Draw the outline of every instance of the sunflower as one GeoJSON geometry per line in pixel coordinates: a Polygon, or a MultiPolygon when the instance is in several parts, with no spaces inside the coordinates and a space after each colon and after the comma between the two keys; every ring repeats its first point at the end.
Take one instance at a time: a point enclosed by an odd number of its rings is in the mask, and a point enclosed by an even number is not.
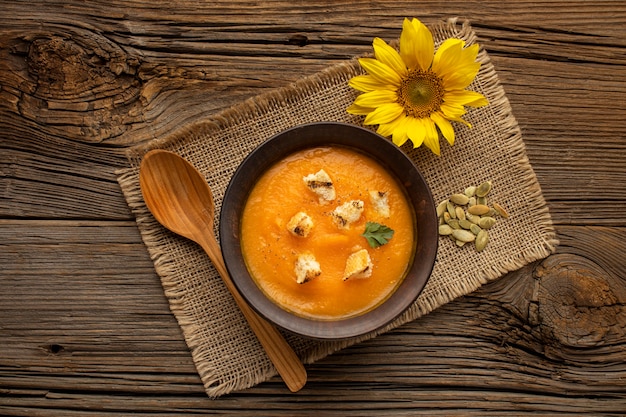
{"type": "Polygon", "coordinates": [[[367,74],[353,77],[349,82],[350,87],[362,92],[347,110],[349,114],[365,115],[364,125],[378,125],[377,132],[386,137],[391,136],[394,143],[399,147],[410,139],[416,149],[423,144],[436,154],[440,154],[439,134],[443,135],[450,145],[454,145],[455,133],[451,121],[459,122],[471,127],[462,117],[466,112],[465,106],[478,107],[487,105],[488,101],[482,94],[466,89],[478,73],[481,64],[475,61],[479,48],[476,44],[466,47],[463,40],[452,38],[446,39],[435,52],[433,37],[429,29],[416,18],[404,20],[399,45],[399,52],[378,37],[373,40],[374,58],[362,58],[358,61],[367,74]]]}

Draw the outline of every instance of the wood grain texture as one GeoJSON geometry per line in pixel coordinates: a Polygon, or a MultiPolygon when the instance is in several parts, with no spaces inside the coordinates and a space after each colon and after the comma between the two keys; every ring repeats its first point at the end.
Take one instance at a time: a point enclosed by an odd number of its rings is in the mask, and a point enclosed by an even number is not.
{"type": "Polygon", "coordinates": [[[81,1],[0,2],[0,414],[15,416],[133,415],[168,416],[188,414],[376,416],[451,415],[623,415],[626,407],[626,223],[623,210],[626,205],[626,4],[621,1],[425,1],[328,2],[244,1],[215,2],[81,1]],[[288,393],[279,379],[214,401],[207,397],[115,177],[115,170],[124,165],[124,149],[164,135],[259,93],[285,85],[339,61],[371,51],[371,38],[396,39],[404,16],[415,16],[428,23],[457,16],[469,19],[496,68],[523,133],[527,151],[549,205],[561,243],[555,255],[513,273],[388,334],[340,352],[310,366],[308,385],[296,395],[288,393]]]}

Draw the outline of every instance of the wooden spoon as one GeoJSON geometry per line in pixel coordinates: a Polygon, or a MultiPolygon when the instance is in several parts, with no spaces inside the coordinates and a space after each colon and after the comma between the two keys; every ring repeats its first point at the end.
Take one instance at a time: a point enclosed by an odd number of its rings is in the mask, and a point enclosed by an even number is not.
{"type": "Polygon", "coordinates": [[[203,248],[211,260],[278,372],[290,390],[295,393],[305,385],[307,377],[306,370],[294,351],[275,327],[257,314],[245,301],[235,286],[226,269],[221,251],[213,233],[214,205],[211,189],[201,174],[186,160],[174,153],[161,150],[154,150],[147,153],[142,160],[139,177],[140,185],[146,205],[157,220],[168,229],[197,243],[203,248]]]}

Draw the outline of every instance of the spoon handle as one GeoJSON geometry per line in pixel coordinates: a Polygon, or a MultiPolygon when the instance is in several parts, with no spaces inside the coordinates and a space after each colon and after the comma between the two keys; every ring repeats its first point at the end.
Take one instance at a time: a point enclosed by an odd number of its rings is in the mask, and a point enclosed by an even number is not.
{"type": "Polygon", "coordinates": [[[210,258],[234,299],[260,342],[277,371],[291,392],[297,392],[305,385],[307,378],[307,373],[302,363],[293,350],[276,328],[270,323],[256,313],[243,298],[234,284],[228,273],[218,244],[211,232],[198,237],[197,241],[210,258]]]}

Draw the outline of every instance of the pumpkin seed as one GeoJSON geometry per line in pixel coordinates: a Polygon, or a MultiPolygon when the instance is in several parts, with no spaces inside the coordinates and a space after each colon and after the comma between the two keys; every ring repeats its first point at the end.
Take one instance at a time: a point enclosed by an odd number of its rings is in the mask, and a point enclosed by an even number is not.
{"type": "Polygon", "coordinates": [[[472,215],[471,213],[467,212],[466,213],[466,219],[475,224],[478,225],[480,220],[480,216],[476,215],[472,215]]]}
{"type": "Polygon", "coordinates": [[[452,227],[447,224],[444,224],[439,226],[439,235],[451,235],[453,230],[452,227]]]}
{"type": "Polygon", "coordinates": [[[473,223],[465,219],[461,219],[463,220],[459,220],[459,224],[462,229],[470,230],[473,223]]]}
{"type": "Polygon", "coordinates": [[[487,205],[487,198],[485,197],[477,197],[476,202],[477,204],[482,205],[487,205]]]}
{"type": "Polygon", "coordinates": [[[459,240],[456,240],[455,242],[458,247],[461,247],[465,245],[467,243],[459,240]]]}
{"type": "Polygon", "coordinates": [[[505,208],[497,203],[493,202],[493,207],[495,210],[501,217],[505,218],[509,218],[509,215],[505,208]]]}
{"type": "Polygon", "coordinates": [[[474,196],[476,191],[476,187],[474,186],[469,186],[464,190],[464,194],[468,197],[470,198],[474,196]]]}
{"type": "Polygon", "coordinates": [[[472,242],[476,239],[476,235],[475,235],[471,232],[467,230],[460,229],[458,230],[453,230],[452,235],[452,237],[459,241],[464,242],[472,242]]]}
{"type": "Polygon", "coordinates": [[[450,197],[450,201],[456,204],[461,205],[466,205],[469,201],[469,197],[464,194],[456,193],[458,194],[454,194],[450,197]]]}
{"type": "Polygon", "coordinates": [[[475,239],[475,247],[478,253],[485,249],[486,246],[489,240],[489,236],[487,231],[485,230],[481,230],[478,234],[475,239]]]}
{"type": "Polygon", "coordinates": [[[470,227],[470,231],[476,235],[478,235],[483,229],[479,226],[477,224],[473,224],[473,222],[470,227]]]}
{"type": "Polygon", "coordinates": [[[454,204],[452,202],[448,201],[447,204],[447,212],[450,214],[451,218],[456,218],[456,213],[454,204]]]}
{"type": "Polygon", "coordinates": [[[481,215],[486,214],[488,213],[490,209],[487,205],[478,204],[476,205],[468,208],[468,213],[475,215],[481,215]]]}
{"type": "Polygon", "coordinates": [[[496,221],[496,219],[492,217],[486,216],[485,217],[481,217],[479,222],[478,224],[481,228],[485,229],[489,229],[495,225],[496,221]]]}
{"type": "Polygon", "coordinates": [[[480,185],[476,188],[475,193],[477,197],[485,197],[490,192],[492,185],[490,181],[485,181],[480,185]]]}
{"type": "Polygon", "coordinates": [[[439,203],[436,209],[437,215],[439,217],[443,216],[443,214],[447,209],[447,204],[449,200],[447,199],[439,203]]]}
{"type": "Polygon", "coordinates": [[[473,206],[477,204],[477,200],[476,197],[470,197],[468,204],[469,207],[473,206]]]}
{"type": "Polygon", "coordinates": [[[446,223],[453,229],[461,229],[461,227],[459,223],[458,219],[451,219],[446,223]]]}
{"type": "Polygon", "coordinates": [[[456,218],[460,220],[464,220],[466,219],[466,215],[464,210],[463,209],[463,208],[457,206],[455,209],[456,218]]]}

